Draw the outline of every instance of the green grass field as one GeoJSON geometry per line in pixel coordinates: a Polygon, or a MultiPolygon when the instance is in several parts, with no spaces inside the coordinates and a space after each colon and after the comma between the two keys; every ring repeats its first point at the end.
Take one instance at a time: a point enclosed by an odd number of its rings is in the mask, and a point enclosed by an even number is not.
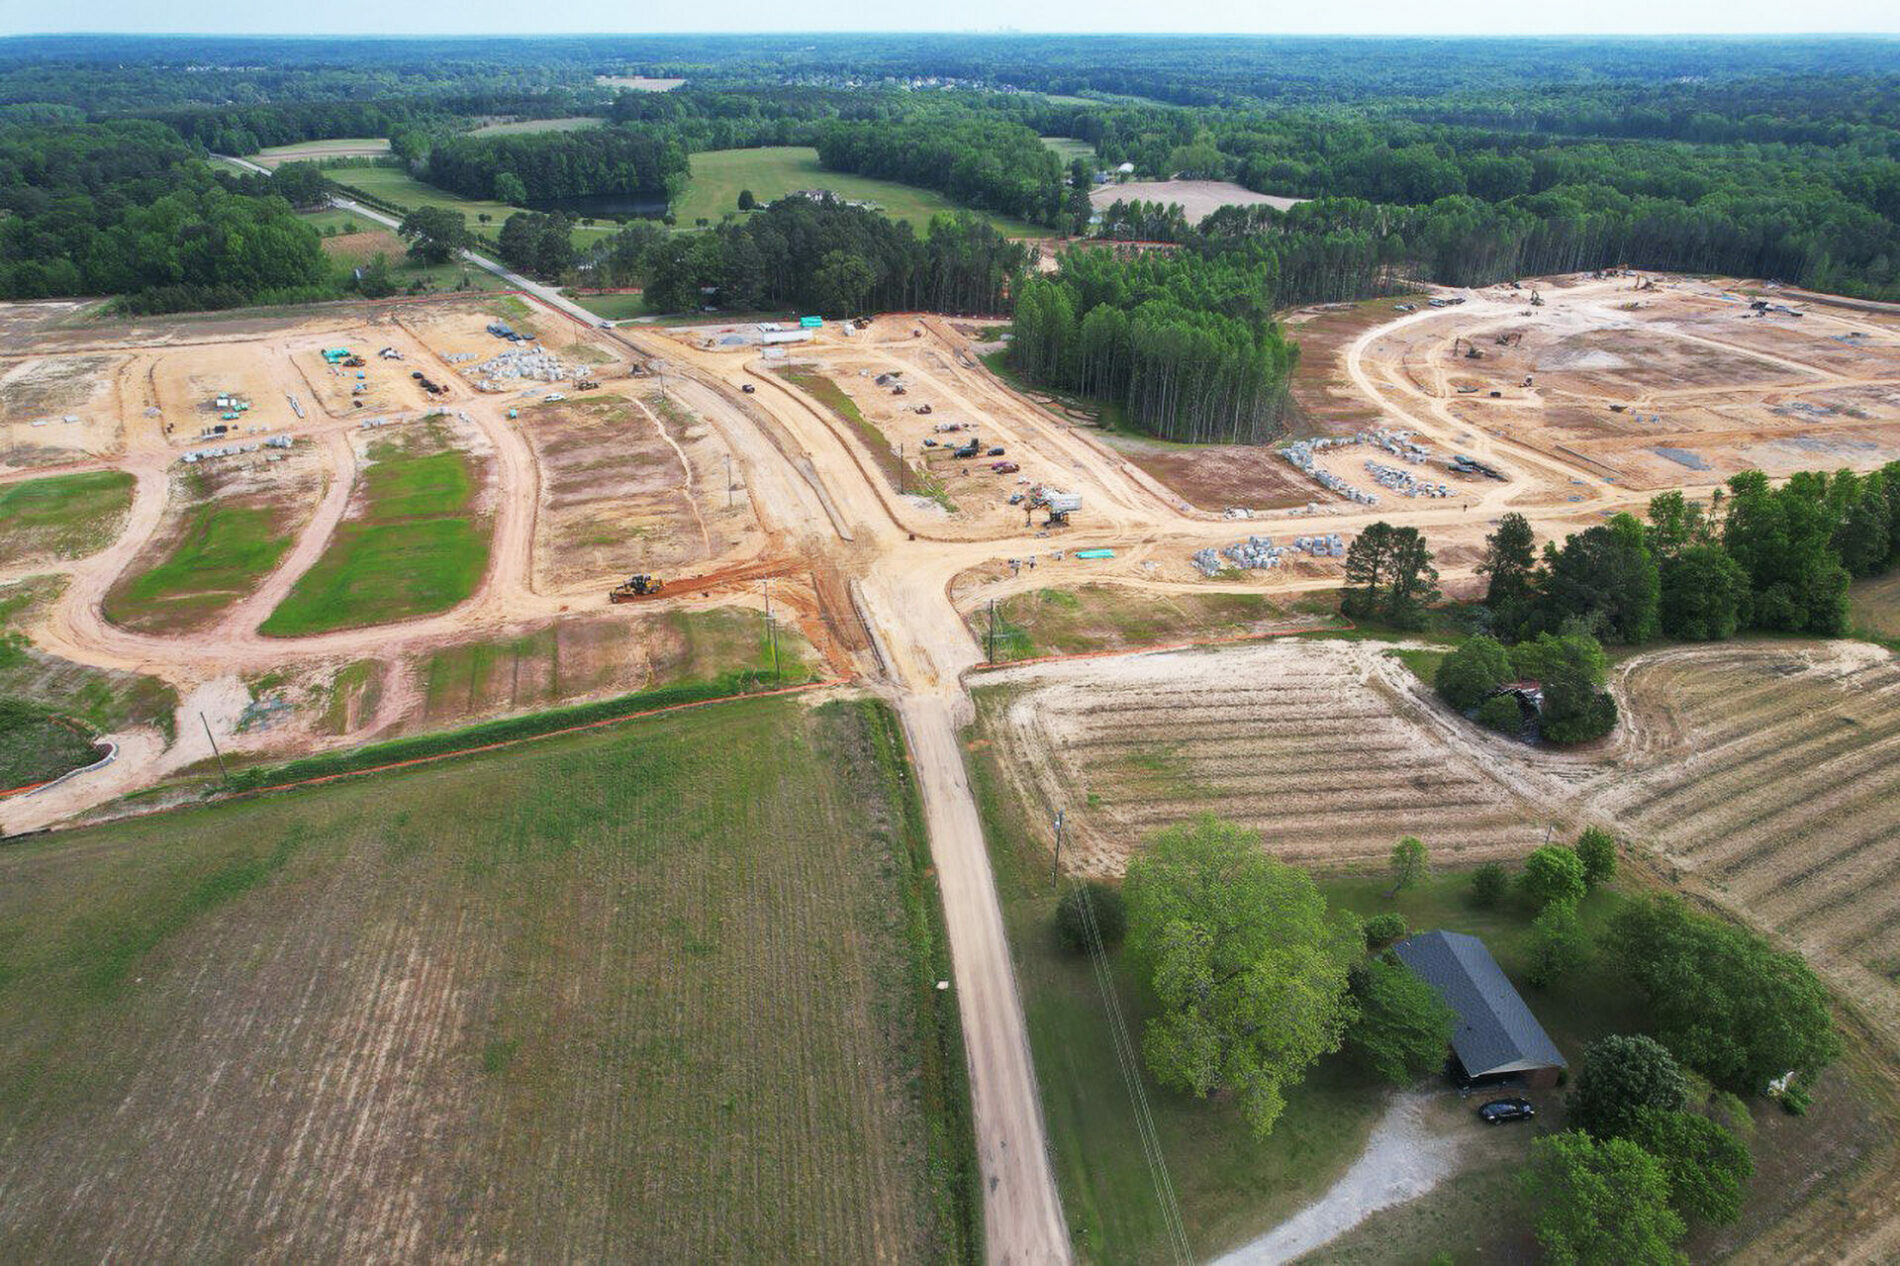
{"type": "Polygon", "coordinates": [[[1900,570],[1888,574],[1854,582],[1849,591],[1849,623],[1859,635],[1885,642],[1891,646],[1900,645],[1900,570]]]}
{"type": "Polygon", "coordinates": [[[131,504],[134,478],[126,472],[104,471],[50,477],[0,485],[0,566],[33,558],[78,558],[94,553],[110,543],[131,504]]]}
{"type": "MultiPolygon", "coordinates": [[[[340,183],[351,186],[399,207],[410,209],[425,206],[436,206],[463,212],[471,231],[493,238],[498,233],[504,220],[525,208],[490,200],[469,199],[418,180],[400,168],[368,165],[327,168],[325,175],[340,183]],[[481,215],[490,217],[487,223],[480,222],[481,215]]],[[[618,225],[603,221],[593,226],[576,225],[571,236],[577,246],[589,245],[618,229],[618,225]]]]}
{"type": "MultiPolygon", "coordinates": [[[[727,212],[737,213],[737,197],[741,190],[749,189],[760,203],[769,202],[795,190],[825,188],[842,198],[875,202],[891,220],[908,220],[920,235],[934,214],[958,209],[955,203],[932,191],[897,183],[826,170],[819,164],[816,150],[809,147],[770,147],[702,152],[691,155],[691,182],[673,208],[679,228],[691,229],[701,217],[716,225],[727,212]]],[[[1049,237],[1054,231],[1009,218],[983,214],[1003,232],[1012,236],[1049,237]]]]}
{"type": "Polygon", "coordinates": [[[893,717],[880,703],[754,698],[411,770],[33,839],[0,852],[0,1167],[31,1179],[0,1190],[0,1249],[8,1259],[282,1256],[298,1260],[496,1257],[625,1261],[969,1261],[981,1253],[956,1003],[933,988],[949,972],[920,823],[893,717]]]}
{"type": "Polygon", "coordinates": [[[469,459],[460,451],[413,441],[408,449],[390,441],[371,448],[371,463],[360,477],[367,502],[363,514],[343,521],[323,554],[259,628],[266,635],[295,636],[384,622],[445,610],[471,596],[485,571],[488,555],[488,525],[470,517],[477,479],[469,459]]]}
{"type": "Polygon", "coordinates": [[[280,527],[279,514],[266,507],[201,502],[188,511],[171,554],[151,570],[121,581],[108,595],[105,606],[106,617],[117,624],[143,631],[175,631],[195,627],[253,591],[276,566],[293,541],[280,527]]]}
{"type": "Polygon", "coordinates": [[[1054,151],[1065,167],[1075,158],[1081,158],[1092,165],[1096,162],[1096,151],[1094,145],[1084,140],[1071,137],[1042,137],[1043,144],[1054,151]]]}
{"type": "Polygon", "coordinates": [[[513,122],[488,124],[474,130],[472,135],[483,136],[580,130],[600,127],[605,120],[592,115],[560,118],[522,120],[513,122]]]}
{"type": "Polygon", "coordinates": [[[624,320],[648,315],[643,294],[612,294],[590,295],[570,293],[566,296],[597,316],[610,320],[624,320]]]}

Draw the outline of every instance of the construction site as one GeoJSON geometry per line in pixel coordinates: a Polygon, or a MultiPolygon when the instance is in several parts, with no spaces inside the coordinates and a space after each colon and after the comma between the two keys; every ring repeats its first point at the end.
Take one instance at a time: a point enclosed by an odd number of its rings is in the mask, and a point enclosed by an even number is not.
{"type": "MultiPolygon", "coordinates": [[[[1703,498],[1736,471],[1875,467],[1900,456],[1900,315],[1752,286],[1621,273],[1564,277],[1293,313],[1292,334],[1315,330],[1295,383],[1298,429],[1271,449],[1169,451],[1111,435],[1052,400],[1016,391],[979,359],[996,332],[917,313],[780,330],[712,325],[607,328],[557,295],[340,306],[307,315],[89,324],[68,304],[0,309],[0,485],[106,471],[131,477],[130,502],[97,526],[98,547],[0,555],[0,592],[37,585],[10,625],[42,660],[170,691],[173,722],[113,732],[111,762],[0,805],[9,834],[98,818],[203,796],[217,759],[244,765],[742,671],[820,683],[835,698],[868,688],[894,699],[921,789],[964,1012],[992,1259],[1069,1256],[1019,1014],[972,1001],[1016,998],[981,830],[965,775],[963,735],[979,715],[1023,804],[1067,807],[1072,874],[1111,877],[1153,829],[1204,810],[1256,827],[1274,853],[1326,870],[1362,866],[1417,833],[1451,866],[1523,855],[1556,823],[1609,821],[1654,852],[1674,883],[1795,944],[1864,1011],[1879,1050],[1900,1051],[1892,946],[1900,872],[1878,844],[1889,836],[1885,742],[1899,727],[1888,651],[1819,644],[1674,649],[1630,658],[1614,684],[1627,723],[1603,749],[1560,756],[1463,727],[1383,643],[1301,639],[1345,627],[1309,597],[1338,587],[1351,540],[1378,519],[1422,530],[1450,594],[1472,593],[1483,537],[1512,509],[1558,539],[1672,488],[1703,498]],[[1085,592],[1089,627],[1125,631],[1090,648],[1070,624],[1052,654],[1237,637],[1247,644],[986,668],[991,604],[1085,592]],[[178,579],[220,508],[217,581],[178,579]]],[[[1794,1243],[1882,1256],[1898,1224],[1853,1219],[1832,1242],[1814,1204],[1794,1243]]],[[[1836,1198],[1890,1203],[1893,1156],[1836,1198]]]]}

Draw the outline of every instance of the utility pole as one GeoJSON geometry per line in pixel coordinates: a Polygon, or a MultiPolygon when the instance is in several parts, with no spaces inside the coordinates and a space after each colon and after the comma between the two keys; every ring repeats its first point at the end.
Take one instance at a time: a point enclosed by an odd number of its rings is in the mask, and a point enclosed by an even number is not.
{"type": "Polygon", "coordinates": [[[210,729],[204,713],[200,711],[201,724],[219,765],[222,780],[228,784],[229,780],[227,768],[210,729]]]}
{"type": "Polygon", "coordinates": [[[1065,821],[1064,811],[1057,810],[1054,817],[1055,843],[1051,881],[1052,888],[1056,886],[1059,881],[1059,864],[1065,821]]]}
{"type": "Polygon", "coordinates": [[[779,666],[776,645],[775,625],[772,619],[770,601],[770,576],[763,579],[765,602],[765,621],[770,649],[773,678],[775,685],[779,680],[779,666]]]}

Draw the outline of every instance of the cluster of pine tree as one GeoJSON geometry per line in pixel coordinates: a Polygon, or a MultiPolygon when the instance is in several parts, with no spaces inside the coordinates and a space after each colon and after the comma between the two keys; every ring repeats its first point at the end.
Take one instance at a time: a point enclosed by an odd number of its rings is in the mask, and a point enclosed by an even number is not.
{"type": "Polygon", "coordinates": [[[1099,249],[1068,252],[1056,277],[1028,280],[1017,298],[1011,345],[1011,363],[1032,382],[1117,402],[1134,425],[1167,439],[1192,442],[1261,443],[1279,433],[1298,350],[1272,318],[1273,285],[1266,262],[1246,255],[1146,254],[1127,259],[1099,249]]]}

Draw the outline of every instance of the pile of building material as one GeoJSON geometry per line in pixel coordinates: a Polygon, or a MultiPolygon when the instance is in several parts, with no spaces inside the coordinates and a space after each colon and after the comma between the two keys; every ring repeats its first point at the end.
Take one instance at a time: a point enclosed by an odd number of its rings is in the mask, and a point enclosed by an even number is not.
{"type": "Polygon", "coordinates": [[[1430,452],[1413,439],[1414,433],[1408,430],[1397,430],[1378,428],[1365,437],[1367,441],[1404,460],[1416,463],[1424,463],[1430,460],[1430,452]]]}
{"type": "Polygon", "coordinates": [[[1280,450],[1282,456],[1297,468],[1333,492],[1365,505],[1377,505],[1378,495],[1358,489],[1339,477],[1319,467],[1314,454],[1328,449],[1361,443],[1364,437],[1356,435],[1342,438],[1320,438],[1297,441],[1280,450]]]}
{"type": "Polygon", "coordinates": [[[1425,496],[1430,497],[1449,497],[1449,489],[1445,484],[1419,480],[1410,470],[1385,465],[1368,459],[1364,465],[1381,486],[1409,497],[1425,496]]]}
{"type": "Polygon", "coordinates": [[[1275,546],[1269,537],[1250,536],[1220,550],[1204,549],[1193,555],[1192,562],[1203,574],[1211,578],[1228,567],[1250,570],[1271,570],[1281,566],[1286,547],[1275,546]]]}
{"type": "Polygon", "coordinates": [[[1294,548],[1307,553],[1314,557],[1330,557],[1345,558],[1346,546],[1340,533],[1295,537],[1294,548]]]}
{"type": "Polygon", "coordinates": [[[479,390],[493,392],[506,390],[524,381],[563,382],[574,378],[583,371],[578,367],[568,365],[551,353],[539,347],[523,347],[504,352],[465,371],[479,390]]]}
{"type": "Polygon", "coordinates": [[[1466,475],[1479,475],[1503,482],[1507,477],[1494,467],[1463,454],[1456,454],[1447,463],[1447,468],[1454,473],[1466,475]]]}
{"type": "Polygon", "coordinates": [[[186,452],[181,456],[181,460],[188,464],[196,464],[203,461],[255,452],[261,447],[258,443],[227,445],[186,452]]]}

